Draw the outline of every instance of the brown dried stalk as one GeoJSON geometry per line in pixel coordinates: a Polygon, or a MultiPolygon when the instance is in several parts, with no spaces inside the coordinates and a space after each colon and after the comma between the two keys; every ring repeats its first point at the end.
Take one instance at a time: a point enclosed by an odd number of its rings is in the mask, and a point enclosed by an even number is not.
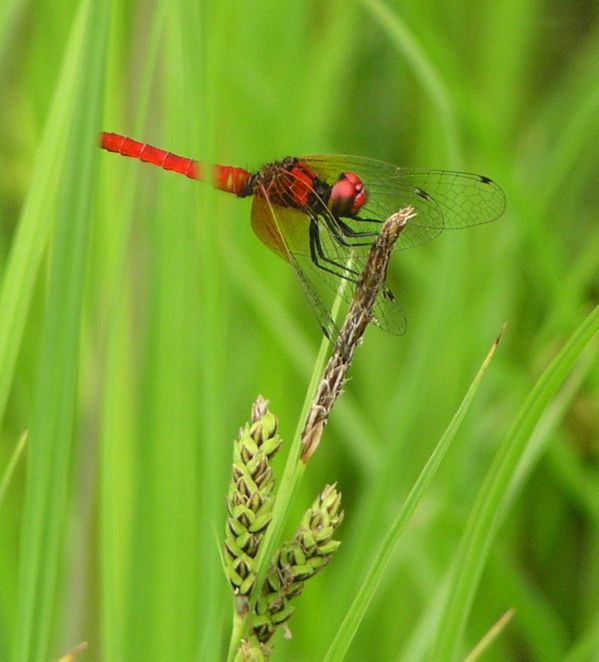
{"type": "Polygon", "coordinates": [[[373,309],[378,292],[384,284],[389,261],[395,242],[411,217],[415,216],[413,208],[406,207],[393,214],[385,221],[377,238],[371,246],[365,267],[356,288],[352,302],[341,329],[310,408],[302,434],[302,446],[301,461],[306,464],[319,445],[323,430],[331,410],[343,387],[355,350],[359,344],[367,326],[373,318],[373,309]]]}

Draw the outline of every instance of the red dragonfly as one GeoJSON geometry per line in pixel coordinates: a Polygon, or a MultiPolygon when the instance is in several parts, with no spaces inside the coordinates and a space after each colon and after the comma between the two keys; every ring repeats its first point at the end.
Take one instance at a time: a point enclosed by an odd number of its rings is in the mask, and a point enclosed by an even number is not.
{"type": "MultiPolygon", "coordinates": [[[[501,188],[486,176],[460,172],[406,169],[368,158],[349,156],[289,157],[267,164],[254,173],[239,167],[216,165],[211,167],[211,179],[215,188],[243,197],[253,196],[251,223],[255,233],[264,244],[292,265],[327,337],[334,337],[337,329],[324,302],[336,292],[341,278],[355,285],[363,268],[368,250],[384,220],[402,207],[412,206],[416,213],[399,236],[397,248],[406,249],[435,237],[444,229],[461,228],[493,221],[504,212],[505,196],[501,188]]],[[[103,132],[100,138],[101,148],[138,159],[198,180],[206,179],[205,167],[198,162],[115,133],[103,132]]],[[[391,290],[386,286],[380,294],[374,310],[376,323],[382,328],[397,335],[403,334],[406,326],[405,318],[391,290]]],[[[353,287],[344,288],[344,299],[351,300],[353,287]]]]}

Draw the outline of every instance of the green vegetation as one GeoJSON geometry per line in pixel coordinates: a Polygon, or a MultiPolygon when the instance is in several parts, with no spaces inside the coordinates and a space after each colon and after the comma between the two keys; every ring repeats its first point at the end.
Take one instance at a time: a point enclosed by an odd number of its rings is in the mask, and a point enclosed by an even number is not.
{"type": "Polygon", "coordinates": [[[273,660],[464,660],[508,609],[514,608],[479,659],[585,662],[599,651],[599,204],[599,78],[599,15],[592,3],[502,2],[287,2],[65,2],[6,0],[0,8],[0,482],[0,661],[48,662],[87,642],[76,661],[225,660],[233,623],[231,593],[223,566],[222,545],[234,441],[258,393],[268,398],[284,443],[272,466],[281,477],[318,356],[321,334],[290,268],[256,239],[250,227],[250,202],[96,148],[99,129],[124,133],[178,153],[252,169],[287,154],[356,153],[404,165],[480,172],[498,181],[506,191],[508,210],[497,223],[443,235],[429,244],[393,256],[391,277],[409,321],[401,339],[371,328],[356,354],[349,380],[295,492],[283,538],[289,541],[316,495],[333,483],[343,495],[344,520],[334,532],[340,544],[333,558],[293,601],[292,640],[275,635],[273,660]],[[504,322],[509,326],[484,375],[476,373],[504,322]]]}

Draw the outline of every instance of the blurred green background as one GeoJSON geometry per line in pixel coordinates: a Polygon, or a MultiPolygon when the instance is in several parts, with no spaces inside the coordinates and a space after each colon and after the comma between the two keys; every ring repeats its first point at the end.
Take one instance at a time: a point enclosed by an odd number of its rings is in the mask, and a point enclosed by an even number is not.
{"type": "MultiPolygon", "coordinates": [[[[400,339],[371,328],[357,354],[348,383],[297,495],[289,531],[325,483],[336,482],[344,496],[345,520],[338,533],[343,543],[333,563],[307,586],[291,622],[292,640],[276,635],[275,660],[322,660],[389,525],[454,412],[503,322],[509,327],[465,422],[403,536],[346,657],[352,660],[430,660],[443,588],[474,500],[501,440],[539,375],[599,300],[599,6],[594,2],[467,1],[171,2],[4,1],[0,10],[0,253],[3,277],[0,305],[0,477],[0,660],[54,660],[84,639],[90,644],[80,660],[222,660],[229,634],[232,603],[219,560],[232,442],[258,392],[269,399],[288,443],[294,432],[321,336],[290,268],[255,239],[249,223],[250,204],[175,175],[96,149],[98,130],[117,131],[185,155],[254,169],[285,154],[340,153],[364,155],[403,165],[480,172],[498,181],[507,193],[508,211],[494,224],[456,232],[394,257],[393,270],[409,329],[400,339]],[[20,436],[27,429],[29,442],[8,475],[20,436]]],[[[481,660],[599,660],[599,375],[596,337],[540,420],[477,589],[457,659],[462,659],[507,609],[515,607],[515,615],[481,660]]]]}

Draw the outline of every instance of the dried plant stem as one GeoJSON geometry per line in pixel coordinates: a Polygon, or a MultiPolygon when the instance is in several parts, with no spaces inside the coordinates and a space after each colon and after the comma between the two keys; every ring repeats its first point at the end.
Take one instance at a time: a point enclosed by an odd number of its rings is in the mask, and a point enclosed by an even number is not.
{"type": "Polygon", "coordinates": [[[516,611],[513,607],[507,610],[489,630],[485,634],[477,644],[464,659],[464,662],[474,662],[480,658],[485,650],[493,643],[504,630],[513,617],[516,611]]]}
{"type": "MultiPolygon", "coordinates": [[[[373,309],[377,295],[385,280],[389,260],[395,243],[400,233],[414,213],[413,207],[406,207],[389,217],[383,224],[379,235],[372,245],[351,304],[336,341],[334,349],[316,389],[316,393],[308,410],[302,432],[297,432],[289,454],[274,506],[271,523],[266,532],[255,561],[256,582],[247,605],[248,613],[253,613],[273,555],[289,510],[291,501],[308,462],[319,444],[323,429],[333,406],[342,389],[356,348],[360,342],[366,328],[373,317],[373,309]]],[[[249,620],[239,616],[231,639],[228,660],[232,660],[242,638],[248,636],[249,620]]],[[[317,364],[322,365],[326,345],[322,344],[317,364]]],[[[313,376],[310,391],[316,381],[313,376]]]]}
{"type": "Polygon", "coordinates": [[[388,264],[395,242],[411,217],[415,216],[412,207],[406,207],[389,217],[385,222],[378,237],[373,243],[349,309],[309,411],[301,437],[303,447],[300,460],[306,464],[319,445],[323,430],[331,410],[345,383],[355,350],[359,344],[367,326],[373,318],[373,309],[377,295],[385,280],[388,264]]]}

